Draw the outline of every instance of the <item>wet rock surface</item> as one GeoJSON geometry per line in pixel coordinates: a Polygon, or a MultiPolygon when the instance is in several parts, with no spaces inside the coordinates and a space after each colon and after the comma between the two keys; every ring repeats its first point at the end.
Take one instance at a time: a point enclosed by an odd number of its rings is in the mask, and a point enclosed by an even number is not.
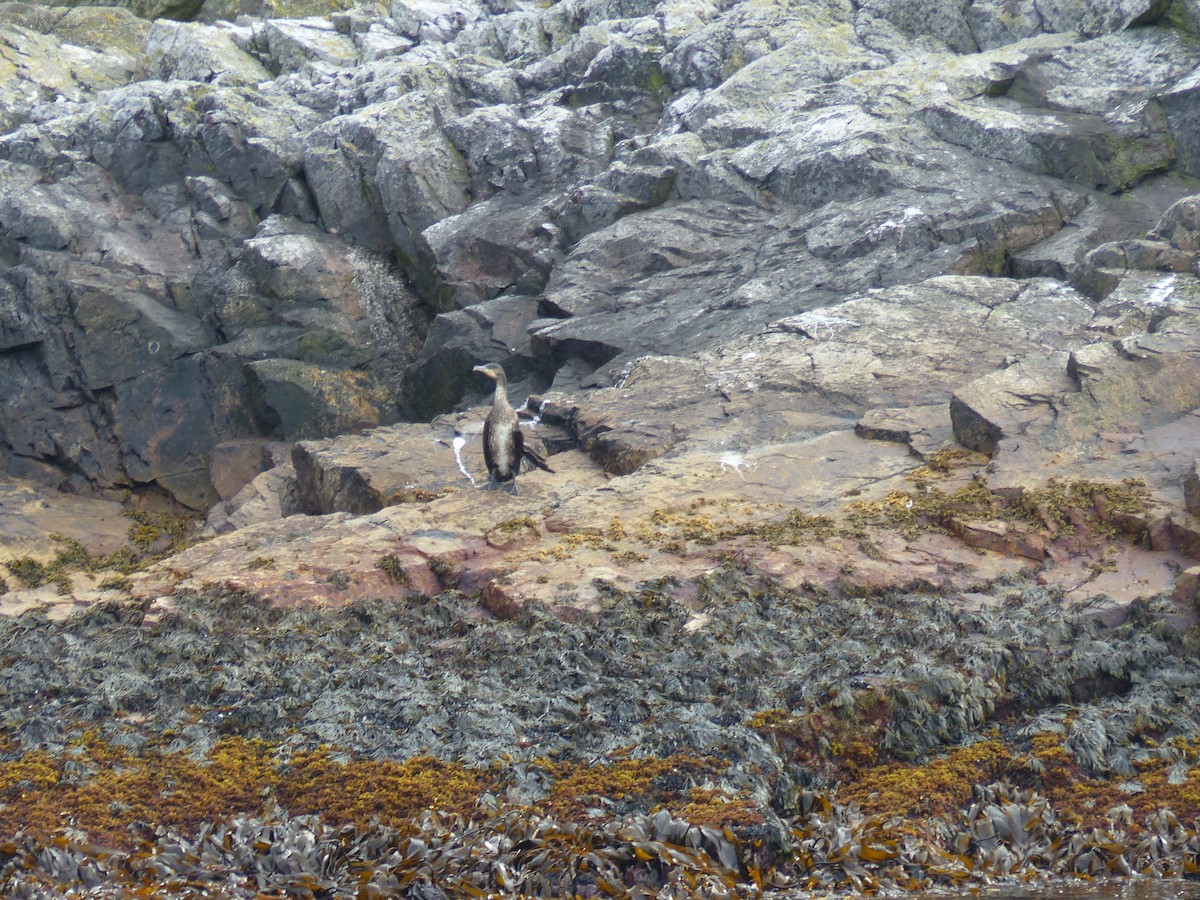
{"type": "Polygon", "coordinates": [[[1193,874],[1198,850],[1196,672],[1200,546],[1200,231],[1199,6],[1176,2],[757,2],[401,0],[390,7],[208,3],[65,8],[0,3],[0,607],[1,829],[0,876],[11,893],[153,889],[429,897],[503,893],[732,896],[755,890],[925,888],[1041,874],[1193,874]],[[502,362],[528,437],[555,470],[522,473],[519,496],[485,490],[480,437],[490,387],[472,368],[502,362]]]}

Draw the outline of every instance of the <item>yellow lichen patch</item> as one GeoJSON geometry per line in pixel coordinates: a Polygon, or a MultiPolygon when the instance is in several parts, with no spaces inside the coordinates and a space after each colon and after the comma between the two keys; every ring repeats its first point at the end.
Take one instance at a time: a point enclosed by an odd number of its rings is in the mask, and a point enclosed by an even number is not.
{"type": "Polygon", "coordinates": [[[798,510],[792,510],[780,520],[761,525],[748,532],[753,536],[761,539],[770,546],[787,545],[800,545],[813,541],[822,541],[833,537],[836,531],[834,521],[826,516],[809,516],[798,510]]]}
{"type": "Polygon", "coordinates": [[[395,506],[410,503],[427,503],[439,499],[449,493],[448,491],[434,491],[418,488],[407,488],[389,495],[383,505],[388,506],[395,506]]]}
{"type": "Polygon", "coordinates": [[[857,802],[866,814],[909,817],[920,816],[939,816],[951,821],[957,811],[970,802],[974,785],[991,783],[1002,778],[1010,767],[1012,756],[1008,748],[998,741],[991,740],[953,749],[944,756],[919,765],[886,764],[862,770],[854,781],[840,787],[837,797],[839,803],[857,802]]]}
{"type": "Polygon", "coordinates": [[[762,521],[763,510],[740,506],[732,515],[729,501],[714,505],[726,510],[724,516],[701,511],[705,504],[697,501],[684,511],[659,509],[633,527],[630,537],[637,541],[660,551],[681,554],[697,547],[705,547],[742,538],[761,541],[772,547],[783,545],[801,545],[830,538],[836,533],[835,522],[827,516],[810,516],[797,509],[792,509],[779,518],[762,521]]]}
{"type": "MultiPolygon", "coordinates": [[[[33,750],[16,759],[0,763],[0,793],[6,793],[13,790],[24,792],[30,790],[47,790],[57,784],[61,773],[61,764],[43,750],[33,750]]],[[[12,752],[11,746],[4,746],[5,756],[12,752]]]]}
{"type": "Polygon", "coordinates": [[[852,531],[862,532],[867,526],[878,526],[896,529],[908,539],[915,539],[922,531],[941,530],[948,517],[957,516],[973,520],[999,517],[1003,506],[1002,498],[990,491],[982,482],[975,481],[951,493],[934,490],[912,492],[906,491],[892,491],[881,502],[854,501],[846,507],[847,521],[852,531]]]}
{"type": "Polygon", "coordinates": [[[278,790],[281,804],[294,813],[319,813],[326,822],[367,825],[376,820],[385,825],[402,825],[430,809],[471,816],[480,796],[491,782],[487,772],[428,757],[418,757],[403,761],[353,759],[344,763],[334,760],[329,750],[321,749],[294,756],[280,779],[278,790]]]}
{"type": "Polygon", "coordinates": [[[185,516],[156,516],[141,510],[127,510],[124,515],[133,520],[129,530],[129,540],[143,552],[155,551],[161,553],[174,552],[183,549],[187,542],[193,523],[185,516]]]}
{"type": "Polygon", "coordinates": [[[532,551],[527,558],[534,561],[560,561],[573,557],[580,549],[595,549],[613,551],[617,549],[613,544],[609,542],[605,535],[596,531],[582,529],[560,535],[557,543],[553,546],[532,551]]]}
{"type": "Polygon", "coordinates": [[[790,713],[785,709],[774,707],[754,712],[745,723],[747,727],[755,731],[782,725],[791,719],[790,713]]]}
{"type": "Polygon", "coordinates": [[[538,530],[538,521],[527,515],[523,515],[510,518],[498,523],[490,530],[503,533],[511,533],[525,529],[538,530]]]}
{"type": "Polygon", "coordinates": [[[958,469],[982,467],[989,462],[989,457],[985,454],[961,448],[945,448],[934,453],[927,458],[925,464],[909,473],[905,479],[921,484],[926,482],[945,478],[953,471],[958,469]]]}
{"type": "Polygon", "coordinates": [[[1092,531],[1098,531],[1102,537],[1112,537],[1121,530],[1132,531],[1137,527],[1122,527],[1124,519],[1145,514],[1150,506],[1149,495],[1145,485],[1140,479],[1127,479],[1121,483],[1081,481],[1061,482],[1051,479],[1044,488],[1022,491],[1012,506],[1014,515],[1055,532],[1074,533],[1080,524],[1092,531]]]}
{"type": "Polygon", "coordinates": [[[1128,479],[1121,484],[1083,481],[1059,482],[1052,480],[1043,488],[1001,492],[993,491],[980,478],[950,493],[924,486],[924,480],[936,473],[926,471],[918,480],[922,489],[911,491],[892,491],[881,501],[853,501],[845,507],[846,534],[863,537],[870,527],[896,529],[909,541],[928,531],[954,531],[954,523],[996,520],[1048,532],[1052,536],[1073,535],[1082,530],[1098,539],[1108,539],[1123,531],[1138,538],[1143,527],[1138,518],[1149,510],[1149,496],[1142,481],[1128,479]]]}

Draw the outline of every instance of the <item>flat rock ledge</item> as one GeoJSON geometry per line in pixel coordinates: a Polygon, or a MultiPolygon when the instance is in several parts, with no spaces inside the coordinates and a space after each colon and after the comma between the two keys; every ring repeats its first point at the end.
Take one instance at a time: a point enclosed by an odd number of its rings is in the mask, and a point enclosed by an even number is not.
{"type": "MultiPolygon", "coordinates": [[[[550,456],[555,473],[525,473],[517,497],[481,490],[480,408],[422,425],[398,425],[293,446],[290,461],[264,473],[210,518],[210,537],[131,578],[129,597],[158,609],[176,592],[215,584],[256,594],[280,605],[341,605],[365,598],[432,594],[452,586],[478,600],[482,614],[514,617],[530,603],[562,616],[596,615],[609,596],[669,577],[680,602],[695,603],[696,585],[731,557],[791,588],[843,594],[918,587],[972,593],[1024,571],[1061,588],[1068,604],[1102,598],[1116,609],[1175,589],[1176,576],[1200,559],[1200,531],[1193,513],[1200,418],[1196,412],[1200,287],[1193,275],[1131,273],[1099,304],[1051,280],[938,277],[913,286],[867,292],[826,310],[775,321],[757,334],[689,358],[652,356],[634,362],[615,386],[578,394],[552,392],[531,398],[526,430],[550,456]],[[243,509],[242,527],[229,531],[229,516],[243,509]]],[[[1183,602],[1180,623],[1195,615],[1183,602]]]]}

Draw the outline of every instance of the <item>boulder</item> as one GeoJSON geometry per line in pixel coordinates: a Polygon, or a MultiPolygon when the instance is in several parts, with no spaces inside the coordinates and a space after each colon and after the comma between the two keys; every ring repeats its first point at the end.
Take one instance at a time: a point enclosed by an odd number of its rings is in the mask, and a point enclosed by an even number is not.
{"type": "Polygon", "coordinates": [[[274,521],[301,512],[297,495],[295,473],[289,461],[285,461],[257,474],[235,494],[213,505],[206,515],[201,535],[207,537],[234,532],[258,524],[274,521]]]}
{"type": "Polygon", "coordinates": [[[261,432],[274,438],[291,441],[324,436],[379,424],[382,418],[395,418],[395,410],[390,408],[386,392],[365,374],[351,370],[332,370],[290,359],[271,359],[246,363],[245,369],[251,409],[261,432]]]}
{"type": "Polygon", "coordinates": [[[152,68],[148,71],[161,80],[175,79],[201,82],[224,86],[255,86],[269,79],[270,74],[260,61],[241,47],[227,30],[214,29],[191,23],[175,22],[160,18],[148,31],[142,53],[152,68]]]}
{"type": "Polygon", "coordinates": [[[461,489],[472,484],[471,476],[457,467],[461,445],[456,448],[452,432],[442,437],[425,425],[401,426],[366,431],[357,437],[330,441],[299,441],[292,451],[299,510],[308,514],[347,512],[359,515],[373,512],[398,503],[427,501],[451,489],[461,489]]]}
{"type": "Polygon", "coordinates": [[[1175,142],[1178,166],[1180,170],[1194,176],[1200,171],[1200,119],[1195,110],[1195,100],[1200,89],[1200,78],[1194,72],[1183,77],[1161,96],[1159,101],[1175,142]]]}
{"type": "Polygon", "coordinates": [[[1189,607],[1195,610],[1200,606],[1200,566],[1193,566],[1180,573],[1175,582],[1171,596],[1172,601],[1179,605],[1189,607]]]}
{"type": "Polygon", "coordinates": [[[290,455],[290,445],[278,442],[267,441],[260,438],[243,438],[223,442],[215,446],[210,453],[209,468],[213,486],[222,501],[229,501],[260,474],[284,462],[290,455]]]}
{"type": "Polygon", "coordinates": [[[1064,351],[1044,357],[1033,357],[970,382],[955,392],[950,401],[950,415],[955,440],[965,447],[989,455],[994,452],[1001,439],[1019,437],[1035,420],[1053,420],[1060,397],[1080,389],[1068,374],[1069,354],[1064,351]]]}
{"type": "Polygon", "coordinates": [[[538,317],[538,301],[532,296],[515,295],[501,298],[438,315],[429,329],[423,349],[403,375],[403,401],[405,413],[415,421],[429,420],[478,386],[480,376],[472,374],[473,367],[488,362],[498,362],[503,366],[511,383],[523,382],[529,376],[544,376],[543,361],[533,356],[528,328],[538,317]]]}
{"type": "Polygon", "coordinates": [[[1148,240],[1165,241],[1173,247],[1186,253],[1194,254],[1200,251],[1200,195],[1183,198],[1170,206],[1162,215],[1154,227],[1146,236],[1148,240]]]}
{"type": "Polygon", "coordinates": [[[372,105],[315,129],[309,137],[304,154],[304,167],[325,227],[374,251],[396,252],[408,276],[434,308],[448,308],[432,270],[422,231],[448,215],[462,211],[468,204],[469,174],[460,154],[436,123],[441,118],[432,99],[422,94],[407,94],[401,99],[372,105]]]}

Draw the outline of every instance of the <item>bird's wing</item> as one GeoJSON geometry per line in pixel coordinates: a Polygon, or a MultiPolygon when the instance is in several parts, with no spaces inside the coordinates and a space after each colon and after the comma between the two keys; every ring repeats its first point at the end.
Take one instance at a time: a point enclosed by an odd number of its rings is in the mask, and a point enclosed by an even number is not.
{"type": "Polygon", "coordinates": [[[482,434],[483,450],[485,463],[489,476],[495,472],[495,463],[492,450],[492,437],[493,423],[490,415],[485,421],[482,434]]]}
{"type": "Polygon", "coordinates": [[[523,457],[525,453],[524,444],[524,435],[519,425],[519,421],[515,421],[512,425],[512,450],[513,454],[512,465],[514,476],[520,473],[523,457]]]}

